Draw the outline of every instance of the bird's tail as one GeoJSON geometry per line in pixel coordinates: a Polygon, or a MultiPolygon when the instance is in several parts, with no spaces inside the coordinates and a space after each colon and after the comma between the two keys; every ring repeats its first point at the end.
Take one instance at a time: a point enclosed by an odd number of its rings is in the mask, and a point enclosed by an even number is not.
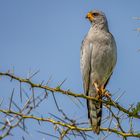
{"type": "MultiPolygon", "coordinates": [[[[90,100],[87,100],[88,113],[88,117],[89,119],[94,132],[97,134],[101,133],[100,132],[100,128],[102,113],[102,102],[98,102],[90,100]]],[[[88,96],[95,97],[96,97],[97,101],[98,100],[103,98],[99,96],[94,89],[90,90],[89,89],[88,96]]]]}

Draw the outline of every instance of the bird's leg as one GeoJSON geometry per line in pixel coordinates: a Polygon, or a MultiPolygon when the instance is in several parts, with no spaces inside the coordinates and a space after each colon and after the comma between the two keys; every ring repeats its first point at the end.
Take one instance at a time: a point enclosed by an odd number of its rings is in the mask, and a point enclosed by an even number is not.
{"type": "Polygon", "coordinates": [[[105,89],[104,85],[103,85],[99,87],[97,83],[98,82],[95,82],[93,83],[96,91],[101,98],[101,96],[104,97],[110,98],[111,94],[105,89]]]}
{"type": "Polygon", "coordinates": [[[98,82],[94,82],[93,84],[95,88],[97,94],[96,98],[99,99],[101,99],[102,95],[99,87],[97,83],[98,82]]]}
{"type": "Polygon", "coordinates": [[[99,93],[100,90],[97,83],[95,81],[93,84],[97,93],[99,93]]]}

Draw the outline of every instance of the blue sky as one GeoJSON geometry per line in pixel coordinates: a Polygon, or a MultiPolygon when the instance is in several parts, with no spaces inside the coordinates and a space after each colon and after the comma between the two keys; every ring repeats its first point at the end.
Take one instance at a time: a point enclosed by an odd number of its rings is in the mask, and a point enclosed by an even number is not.
{"type": "MultiPolygon", "coordinates": [[[[77,93],[83,93],[82,83],[80,71],[80,64],[79,60],[80,56],[80,49],[81,43],[90,26],[89,22],[85,18],[86,13],[93,9],[98,9],[103,11],[107,15],[110,31],[114,36],[117,44],[118,52],[118,58],[116,67],[107,88],[113,93],[117,92],[118,95],[125,92],[124,96],[120,100],[121,104],[127,107],[129,105],[140,101],[140,90],[139,88],[140,84],[139,80],[140,74],[140,52],[137,50],[140,49],[140,38],[139,33],[134,30],[140,26],[140,21],[132,19],[135,17],[140,17],[140,7],[139,9],[140,2],[139,0],[131,1],[119,0],[115,1],[111,0],[104,1],[100,0],[77,1],[73,0],[58,0],[60,1],[52,0],[26,0],[22,1],[16,0],[0,0],[0,5],[0,71],[6,71],[14,68],[16,75],[26,77],[29,71],[35,71],[40,70],[39,74],[34,78],[34,82],[40,82],[43,80],[47,81],[51,75],[52,79],[50,86],[54,87],[56,86],[65,79],[67,79],[63,86],[64,89],[69,89],[77,93]]],[[[8,80],[6,78],[0,81],[1,96],[6,100],[10,95],[12,87],[8,80]]],[[[70,99],[68,104],[61,95],[57,98],[62,101],[62,106],[72,114],[70,99]]],[[[43,135],[37,135],[37,137],[32,136],[32,137],[27,136],[26,139],[42,139],[43,135]]],[[[83,115],[86,117],[86,108],[80,108],[81,115],[79,117],[83,115]]],[[[50,107],[47,112],[54,110],[56,110],[50,101],[50,107]]],[[[44,114],[45,108],[45,102],[41,110],[44,114]]],[[[17,134],[18,139],[22,138],[17,134]]],[[[75,116],[78,117],[78,112],[75,116]]]]}

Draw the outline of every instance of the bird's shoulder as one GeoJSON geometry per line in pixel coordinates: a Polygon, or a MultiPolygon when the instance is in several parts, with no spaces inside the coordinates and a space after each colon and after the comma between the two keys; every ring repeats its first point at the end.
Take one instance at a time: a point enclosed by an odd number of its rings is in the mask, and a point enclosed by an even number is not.
{"type": "Polygon", "coordinates": [[[87,33],[82,41],[81,46],[81,54],[83,52],[85,48],[87,48],[90,42],[89,38],[87,37],[87,33]]]}

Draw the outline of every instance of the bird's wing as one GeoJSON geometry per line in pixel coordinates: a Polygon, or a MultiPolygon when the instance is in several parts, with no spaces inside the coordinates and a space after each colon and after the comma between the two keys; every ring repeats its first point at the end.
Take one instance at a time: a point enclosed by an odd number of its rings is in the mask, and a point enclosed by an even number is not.
{"type": "MultiPolygon", "coordinates": [[[[92,52],[94,48],[93,43],[89,42],[83,42],[81,49],[81,60],[80,58],[81,64],[81,71],[83,80],[83,84],[85,93],[87,96],[96,97],[97,94],[93,85],[91,80],[91,60],[93,59],[92,52]]],[[[93,131],[95,131],[98,135],[99,133],[101,120],[102,110],[102,103],[100,102],[95,103],[95,102],[91,100],[87,100],[88,116],[89,119],[91,123],[91,125],[93,129],[93,131]]]]}
{"type": "Polygon", "coordinates": [[[90,78],[91,61],[91,54],[93,46],[94,45],[85,39],[82,43],[80,55],[80,64],[81,70],[83,81],[83,85],[85,94],[87,94],[89,88],[90,78]]]}

